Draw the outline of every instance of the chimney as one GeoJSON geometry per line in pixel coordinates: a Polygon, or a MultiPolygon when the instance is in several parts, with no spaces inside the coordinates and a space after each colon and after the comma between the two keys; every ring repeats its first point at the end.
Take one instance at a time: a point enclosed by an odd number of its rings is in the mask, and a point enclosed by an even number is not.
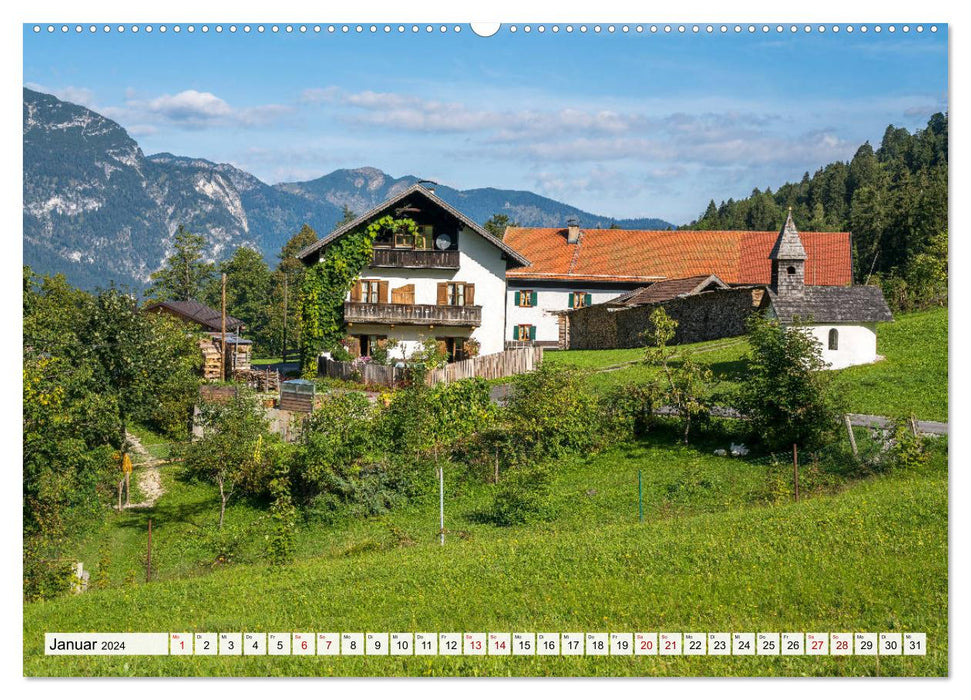
{"type": "Polygon", "coordinates": [[[567,240],[568,244],[576,244],[579,242],[580,234],[579,219],[575,217],[572,217],[567,220],[567,240]]]}

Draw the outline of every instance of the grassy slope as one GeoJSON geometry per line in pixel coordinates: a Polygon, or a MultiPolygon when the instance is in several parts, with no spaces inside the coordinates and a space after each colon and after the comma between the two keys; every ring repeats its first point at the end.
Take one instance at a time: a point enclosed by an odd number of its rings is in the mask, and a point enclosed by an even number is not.
{"type": "Polygon", "coordinates": [[[848,368],[839,372],[839,385],[844,388],[850,407],[856,412],[895,416],[904,416],[914,413],[919,419],[948,421],[948,312],[944,308],[898,316],[894,323],[878,326],[878,352],[887,359],[871,365],[848,368]]]}
{"type": "MultiPolygon", "coordinates": [[[[920,419],[946,421],[948,414],[948,321],[947,308],[901,315],[893,322],[878,325],[878,352],[887,359],[870,365],[853,367],[836,372],[836,380],[847,401],[847,408],[852,412],[894,416],[914,414],[920,419]]],[[[744,357],[748,349],[745,339],[712,341],[688,346],[697,360],[709,365],[724,388],[729,388],[745,373],[744,357]]],[[[551,351],[546,356],[551,363],[575,366],[590,370],[602,369],[640,360],[644,352],[639,349],[594,351],[551,351]]],[[[653,376],[652,368],[637,364],[617,370],[590,374],[592,386],[602,390],[633,381],[645,380],[653,376]]]]}
{"type": "MultiPolygon", "coordinates": [[[[616,449],[585,462],[567,463],[555,486],[560,516],[550,524],[504,529],[481,523],[476,515],[489,500],[489,487],[468,488],[453,484],[448,499],[449,542],[443,550],[436,545],[436,504],[415,505],[395,513],[390,519],[417,543],[402,547],[381,520],[353,521],[333,527],[307,527],[301,534],[297,564],[280,570],[256,563],[222,568],[206,576],[181,577],[206,570],[185,565],[202,553],[187,546],[189,525],[179,519],[189,513],[197,521],[215,517],[213,493],[172,482],[173,490],[160,501],[155,537],[160,581],[89,592],[85,596],[25,605],[25,673],[29,675],[88,674],[328,674],[651,675],[868,674],[941,675],[947,673],[947,485],[943,451],[937,450],[936,466],[925,474],[872,479],[837,495],[819,495],[796,505],[762,506],[771,466],[711,456],[710,451],[647,444],[616,449]],[[53,658],[41,656],[42,632],[58,631],[517,631],[769,631],[892,630],[927,631],[930,653],[926,658],[879,659],[869,658],[662,658],[610,659],[316,658],[303,659],[53,658]],[[636,470],[645,475],[646,523],[636,523],[636,470]]],[[[138,565],[144,532],[132,513],[111,524],[132,565],[138,565]]],[[[239,504],[227,516],[234,522],[256,519],[256,511],[239,504]]]]}

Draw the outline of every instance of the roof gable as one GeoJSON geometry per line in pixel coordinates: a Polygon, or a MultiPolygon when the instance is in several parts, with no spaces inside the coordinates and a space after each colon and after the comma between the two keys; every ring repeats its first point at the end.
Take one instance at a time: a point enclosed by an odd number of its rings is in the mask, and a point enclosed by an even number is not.
{"type": "Polygon", "coordinates": [[[416,183],[395,196],[383,202],[350,222],[341,226],[299,252],[296,257],[303,261],[338,238],[378,218],[389,209],[406,198],[416,194],[424,197],[430,202],[443,210],[490,243],[504,252],[513,263],[524,266],[529,264],[529,260],[520,253],[494,236],[429,190],[420,184],[416,183]]]}

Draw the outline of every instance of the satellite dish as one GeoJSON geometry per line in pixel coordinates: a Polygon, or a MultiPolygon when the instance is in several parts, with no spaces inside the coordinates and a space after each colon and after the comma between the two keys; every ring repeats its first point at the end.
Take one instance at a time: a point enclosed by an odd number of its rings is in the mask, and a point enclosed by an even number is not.
{"type": "Polygon", "coordinates": [[[451,247],[452,241],[451,237],[447,234],[440,234],[435,240],[435,246],[440,250],[446,250],[451,247]]]}

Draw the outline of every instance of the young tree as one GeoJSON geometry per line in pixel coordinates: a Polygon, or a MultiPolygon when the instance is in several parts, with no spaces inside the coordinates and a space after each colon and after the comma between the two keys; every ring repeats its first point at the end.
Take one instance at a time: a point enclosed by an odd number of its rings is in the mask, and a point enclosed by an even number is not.
{"type": "Polygon", "coordinates": [[[502,239],[505,233],[507,227],[516,227],[520,225],[516,222],[511,220],[507,214],[495,213],[484,225],[485,230],[497,238],[502,239]]]}
{"type": "Polygon", "coordinates": [[[687,444],[693,418],[707,415],[710,410],[705,400],[706,393],[712,382],[712,373],[707,367],[694,361],[687,349],[683,348],[678,353],[677,361],[673,358],[676,352],[667,346],[675,337],[678,322],[668,316],[664,308],[659,306],[650,316],[650,326],[643,336],[646,342],[645,359],[647,363],[660,368],[664,379],[662,390],[662,401],[668,403],[683,422],[683,441],[687,444]]]}
{"type": "Polygon", "coordinates": [[[150,278],[152,282],[146,293],[149,298],[158,301],[184,301],[201,297],[214,271],[214,266],[204,260],[203,254],[205,240],[201,235],[193,234],[180,225],[175,236],[174,252],[166,260],[161,268],[152,274],[150,278]]]}
{"type": "Polygon", "coordinates": [[[99,293],[78,332],[78,340],[87,360],[93,362],[93,372],[100,391],[115,400],[118,431],[116,446],[124,446],[128,425],[134,419],[152,420],[163,407],[163,401],[167,398],[181,404],[187,412],[199,383],[195,372],[201,360],[195,340],[178,323],[155,314],[146,314],[140,311],[134,298],[113,287],[99,293]]]}
{"type": "MultiPolygon", "coordinates": [[[[249,335],[256,343],[259,350],[269,349],[271,341],[270,316],[271,273],[260,252],[246,246],[240,246],[229,259],[220,264],[218,272],[226,274],[226,313],[242,320],[246,326],[249,335]]],[[[208,286],[206,292],[206,302],[217,310],[221,305],[221,279],[217,276],[208,286]]]]}
{"type": "Polygon", "coordinates": [[[830,386],[820,344],[805,327],[784,327],[776,321],[753,315],[749,322],[749,344],[748,369],[739,396],[739,407],[750,419],[755,430],[770,449],[788,449],[794,444],[810,449],[821,446],[837,425],[840,411],[830,386]]]}
{"type": "Polygon", "coordinates": [[[220,495],[219,529],[223,527],[227,503],[238,489],[260,490],[260,485],[268,481],[264,473],[266,462],[262,453],[263,442],[268,436],[268,424],[255,396],[249,393],[242,392],[225,403],[206,403],[202,405],[200,422],[204,436],[190,445],[186,451],[184,464],[189,473],[202,480],[214,483],[218,486],[220,495]]]}

